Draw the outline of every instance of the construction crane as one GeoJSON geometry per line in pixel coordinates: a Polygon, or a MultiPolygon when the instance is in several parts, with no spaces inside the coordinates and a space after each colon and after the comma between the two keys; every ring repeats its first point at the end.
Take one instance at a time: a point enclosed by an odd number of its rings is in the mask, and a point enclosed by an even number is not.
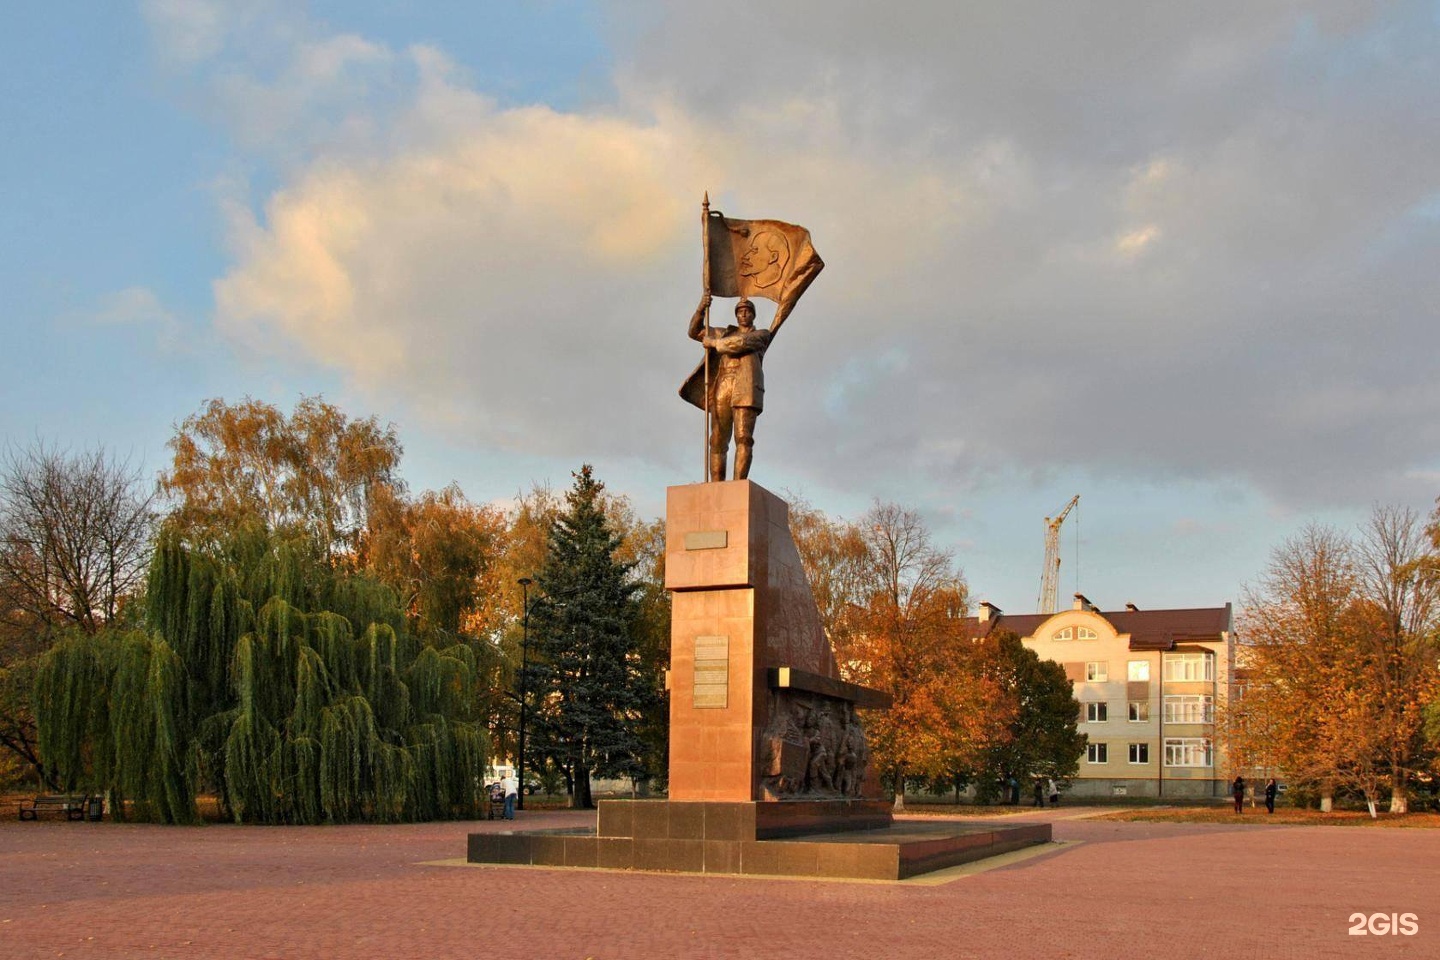
{"type": "Polygon", "coordinates": [[[1056,613],[1059,584],[1058,575],[1061,562],[1059,537],[1061,527],[1066,517],[1077,504],[1080,498],[1077,493],[1054,518],[1045,518],[1046,531],[1045,544],[1045,555],[1040,592],[1037,598],[1037,612],[1044,614],[1056,613]]]}

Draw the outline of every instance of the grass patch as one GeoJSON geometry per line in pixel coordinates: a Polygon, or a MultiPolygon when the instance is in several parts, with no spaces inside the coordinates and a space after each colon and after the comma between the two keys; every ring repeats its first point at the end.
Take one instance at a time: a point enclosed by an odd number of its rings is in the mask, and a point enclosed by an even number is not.
{"type": "Polygon", "coordinates": [[[1280,807],[1274,814],[1267,814],[1262,807],[1247,808],[1243,814],[1236,814],[1230,806],[1219,808],[1181,807],[1157,807],[1145,809],[1127,809],[1094,816],[1090,820],[1163,823],[1185,823],[1264,824],[1395,827],[1440,829],[1440,814],[1427,812],[1393,815],[1381,812],[1376,820],[1363,811],[1336,811],[1328,813],[1312,810],[1280,807]]]}
{"type": "Polygon", "coordinates": [[[1011,816],[1040,810],[1034,806],[955,804],[907,801],[904,809],[898,813],[905,816],[922,815],[954,817],[992,818],[1011,816]]]}

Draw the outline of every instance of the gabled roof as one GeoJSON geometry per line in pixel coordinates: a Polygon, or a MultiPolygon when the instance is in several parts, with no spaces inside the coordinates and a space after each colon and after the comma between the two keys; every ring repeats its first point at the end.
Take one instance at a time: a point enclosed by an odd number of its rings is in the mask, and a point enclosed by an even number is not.
{"type": "MultiPolygon", "coordinates": [[[[1170,650],[1186,642],[1220,642],[1225,632],[1231,631],[1231,605],[1221,607],[1160,610],[1142,610],[1128,609],[1111,612],[1092,610],[1088,612],[1107,621],[1119,635],[1130,635],[1130,649],[1135,650],[1170,650]]],[[[1001,612],[982,622],[977,618],[967,618],[965,627],[968,637],[982,637],[1001,630],[1010,630],[1023,638],[1032,637],[1051,619],[1073,611],[1059,611],[1054,614],[1026,614],[1012,615],[1001,612]]]]}

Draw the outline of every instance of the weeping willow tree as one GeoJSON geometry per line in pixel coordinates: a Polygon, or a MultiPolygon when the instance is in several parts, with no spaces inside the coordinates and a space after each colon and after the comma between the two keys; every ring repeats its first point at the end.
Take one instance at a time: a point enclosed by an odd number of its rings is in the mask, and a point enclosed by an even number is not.
{"type": "Polygon", "coordinates": [[[37,677],[36,700],[42,752],[66,789],[108,790],[114,813],[123,819],[126,799],[135,801],[144,816],[169,822],[189,822],[195,819],[194,793],[182,712],[177,709],[184,683],[179,659],[166,643],[144,632],[107,630],[96,634],[75,633],[53,647],[42,660],[37,677]]]}
{"type": "Polygon", "coordinates": [[[202,549],[188,544],[174,530],[162,535],[152,562],[147,595],[148,632],[77,637],[58,646],[42,664],[38,685],[44,752],[69,788],[87,787],[134,801],[145,815],[169,822],[194,820],[196,792],[214,790],[224,810],[238,822],[283,823],[424,820],[478,814],[489,745],[483,720],[489,648],[461,640],[440,647],[411,637],[393,591],[365,575],[341,572],[304,545],[255,529],[202,549]]]}

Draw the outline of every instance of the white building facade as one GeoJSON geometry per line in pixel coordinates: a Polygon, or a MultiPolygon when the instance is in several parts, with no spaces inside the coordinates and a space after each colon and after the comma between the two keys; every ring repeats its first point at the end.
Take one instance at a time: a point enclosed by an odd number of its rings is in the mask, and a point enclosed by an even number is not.
{"type": "Polygon", "coordinates": [[[1103,612],[1078,594],[1072,609],[1049,615],[1011,615],[983,602],[971,628],[978,636],[1009,629],[1040,657],[1063,665],[1079,702],[1079,729],[1090,741],[1069,794],[1074,797],[1209,798],[1227,796],[1229,778],[1217,735],[1216,712],[1232,681],[1235,640],[1231,606],[1149,611],[1129,605],[1122,611],[1103,612]]]}

